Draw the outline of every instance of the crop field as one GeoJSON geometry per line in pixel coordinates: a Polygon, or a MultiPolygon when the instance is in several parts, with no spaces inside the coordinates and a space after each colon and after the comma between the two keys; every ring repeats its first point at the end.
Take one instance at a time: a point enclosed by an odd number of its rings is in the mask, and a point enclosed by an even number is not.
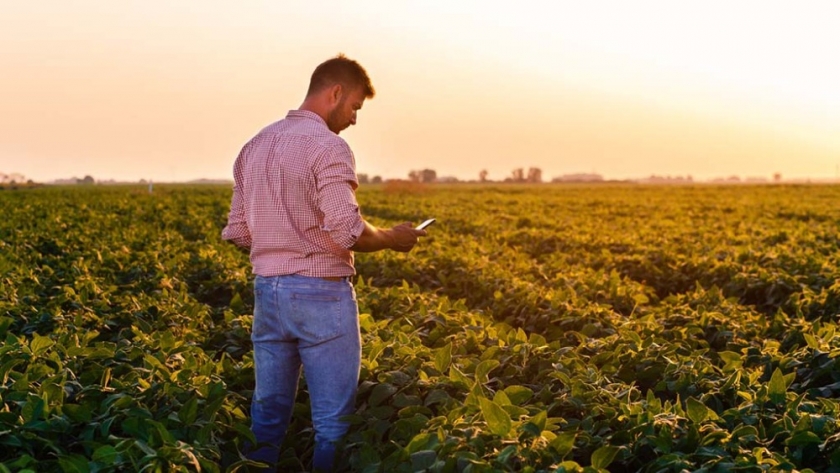
{"type": "MultiPolygon", "coordinates": [[[[361,187],[358,196],[365,218],[381,226],[435,217],[438,221],[412,253],[357,254],[356,288],[361,312],[363,355],[360,390],[341,462],[342,471],[376,472],[599,471],[619,472],[840,471],[840,232],[840,186],[464,185],[418,188],[361,187]]],[[[152,195],[140,187],[80,187],[0,191],[0,471],[247,471],[241,451],[249,436],[248,409],[254,382],[249,334],[254,304],[248,256],[220,239],[232,191],[226,186],[158,186],[152,195]]],[[[304,381],[281,457],[281,471],[303,471],[310,464],[313,436],[304,381]]]]}

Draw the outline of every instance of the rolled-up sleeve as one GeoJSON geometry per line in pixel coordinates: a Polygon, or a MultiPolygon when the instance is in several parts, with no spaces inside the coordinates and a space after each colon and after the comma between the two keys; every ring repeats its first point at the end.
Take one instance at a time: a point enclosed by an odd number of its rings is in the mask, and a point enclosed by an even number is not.
{"type": "Polygon", "coordinates": [[[245,206],[243,165],[245,148],[234,164],[234,186],[231,207],[228,217],[228,222],[226,226],[222,231],[222,239],[230,241],[239,247],[250,248],[252,244],[252,236],[247,223],[247,215],[245,206]]]}
{"type": "Polygon", "coordinates": [[[317,205],[323,216],[323,230],[329,233],[332,240],[341,247],[348,249],[354,245],[364,229],[364,224],[355,195],[355,190],[358,186],[353,154],[346,142],[342,142],[329,149],[322,155],[315,168],[315,175],[317,190],[317,205]]]}

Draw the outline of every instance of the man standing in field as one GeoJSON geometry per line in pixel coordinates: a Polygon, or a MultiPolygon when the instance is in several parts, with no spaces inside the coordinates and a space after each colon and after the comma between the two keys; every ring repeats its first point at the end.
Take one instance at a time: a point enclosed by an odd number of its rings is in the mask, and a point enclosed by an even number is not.
{"type": "Polygon", "coordinates": [[[370,252],[386,249],[409,252],[425,232],[405,223],[389,229],[375,228],[362,218],[354,193],[358,185],[354,157],[347,143],[337,134],[354,123],[364,101],[375,94],[367,73],[357,62],[340,55],[319,65],[313,73],[304,103],[281,120],[264,128],[244,146],[234,165],[235,182],[228,222],[221,237],[249,250],[253,268],[255,301],[252,337],[254,352],[256,385],[251,407],[252,431],[261,447],[249,453],[249,458],[274,465],[289,424],[302,364],[310,397],[312,419],[315,431],[314,469],[328,471],[333,467],[337,442],[349,428],[340,418],[353,412],[360,368],[361,350],[357,303],[350,277],[355,274],[353,251],[370,252]]]}

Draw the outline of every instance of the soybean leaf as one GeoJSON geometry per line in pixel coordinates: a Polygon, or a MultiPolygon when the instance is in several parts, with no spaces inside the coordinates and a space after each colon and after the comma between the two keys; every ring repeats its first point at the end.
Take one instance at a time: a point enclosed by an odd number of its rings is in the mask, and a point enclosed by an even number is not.
{"type": "Polygon", "coordinates": [[[105,445],[100,447],[95,450],[92,457],[94,461],[108,465],[113,465],[116,461],[119,455],[119,453],[113,446],[109,445],[105,445]]]}
{"type": "Polygon", "coordinates": [[[440,348],[436,352],[434,361],[436,370],[440,373],[446,373],[449,368],[451,361],[451,356],[452,344],[450,343],[440,348]]]}
{"type": "Polygon", "coordinates": [[[591,456],[591,466],[597,469],[604,469],[611,464],[620,449],[614,446],[607,445],[601,447],[593,452],[591,456]]]}
{"type": "Polygon", "coordinates": [[[687,415],[694,423],[699,424],[706,420],[708,417],[708,408],[704,404],[690,396],[687,400],[686,405],[687,415]]]}
{"type": "Polygon", "coordinates": [[[558,434],[555,439],[550,442],[550,444],[557,452],[562,457],[563,457],[572,451],[577,434],[575,431],[565,431],[558,434]]]}
{"type": "Polygon", "coordinates": [[[511,419],[507,413],[502,407],[490,400],[483,397],[479,398],[481,411],[488,425],[488,427],[493,434],[504,437],[510,432],[512,425],[511,419]]]}
{"type": "Polygon", "coordinates": [[[518,385],[515,385],[506,387],[504,390],[505,393],[510,400],[511,403],[515,405],[521,405],[527,402],[533,395],[533,391],[526,387],[518,385]]]}
{"type": "Polygon", "coordinates": [[[42,354],[52,346],[56,343],[48,336],[42,336],[35,334],[30,344],[30,348],[34,355],[38,355],[42,354]]]}
{"type": "Polygon", "coordinates": [[[488,382],[488,375],[490,371],[499,366],[500,362],[497,360],[487,360],[480,362],[476,368],[475,375],[476,382],[484,384],[488,382]]]}
{"type": "Polygon", "coordinates": [[[771,402],[779,404],[784,401],[787,388],[784,375],[778,367],[774,371],[768,384],[768,392],[771,402]]]}
{"type": "Polygon", "coordinates": [[[368,403],[371,407],[379,405],[383,401],[391,396],[397,392],[397,387],[388,383],[383,383],[375,386],[372,391],[368,399],[368,403]]]}
{"type": "Polygon", "coordinates": [[[426,471],[434,465],[437,459],[437,453],[432,450],[422,450],[410,454],[410,458],[412,466],[412,471],[426,471]]]}

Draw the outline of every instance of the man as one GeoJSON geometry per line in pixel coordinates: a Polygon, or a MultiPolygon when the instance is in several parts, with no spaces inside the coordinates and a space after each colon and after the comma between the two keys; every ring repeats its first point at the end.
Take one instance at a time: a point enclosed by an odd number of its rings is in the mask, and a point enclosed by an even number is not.
{"type": "Polygon", "coordinates": [[[332,470],[337,442],[349,428],[340,418],[353,412],[360,367],[361,347],[356,298],[349,277],[355,274],[353,251],[370,252],[386,249],[408,252],[425,233],[406,223],[388,229],[376,228],[362,219],[354,193],[358,185],[353,154],[345,141],[337,135],[355,122],[365,100],[375,95],[367,73],[357,62],[340,55],[319,65],[313,72],[306,97],[298,110],[289,111],[286,118],[266,127],[244,146],[234,165],[235,185],[228,222],[221,237],[249,250],[254,274],[255,303],[252,336],[254,351],[256,385],[251,408],[252,430],[260,447],[248,455],[254,460],[276,464],[281,444],[289,424],[302,364],[309,392],[315,436],[314,470],[332,470]]]}

